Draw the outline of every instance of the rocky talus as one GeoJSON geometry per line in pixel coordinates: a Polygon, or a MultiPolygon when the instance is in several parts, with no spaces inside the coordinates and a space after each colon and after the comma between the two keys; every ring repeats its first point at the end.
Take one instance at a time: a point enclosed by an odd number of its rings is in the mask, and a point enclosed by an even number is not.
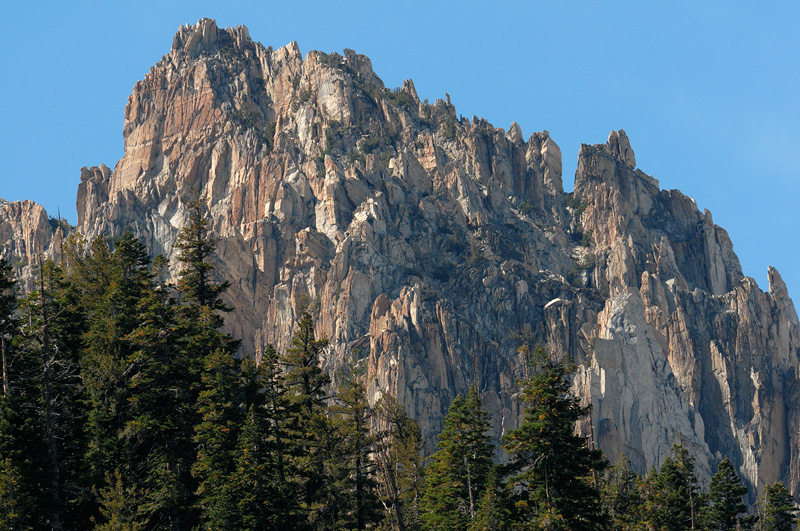
{"type": "MultiPolygon", "coordinates": [[[[593,407],[591,418],[581,425],[613,462],[625,451],[640,472],[660,463],[674,443],[683,443],[697,455],[700,475],[705,481],[726,454],[754,487],[783,479],[796,494],[800,480],[800,324],[780,274],[770,268],[768,294],[743,274],[727,233],[680,191],[661,189],[657,180],[638,169],[625,131],[612,132],[605,144],[581,146],[573,193],[563,192],[560,148],[545,130],[526,139],[515,122],[504,131],[479,118],[461,118],[448,100],[420,101],[412,81],[388,90],[373,71],[369,59],[350,50],[329,54],[313,51],[303,57],[295,43],[273,50],[251,40],[246,28],[221,29],[206,19],[178,30],[170,50],[134,88],[124,112],[125,155],[112,170],[102,165],[80,171],[77,230],[89,237],[114,237],[131,228],[155,252],[169,255],[177,272],[173,246],[186,217],[186,199],[196,193],[207,205],[218,240],[218,270],[233,283],[228,300],[237,310],[226,319],[229,332],[243,339],[243,354],[258,356],[265,345],[288,346],[299,305],[310,304],[319,332],[331,339],[325,362],[329,369],[345,362],[365,364],[371,401],[391,392],[419,421],[428,441],[433,441],[452,398],[476,381],[498,435],[519,425],[521,410],[515,396],[517,379],[526,375],[526,346],[542,343],[556,356],[568,356],[578,367],[574,388],[593,407]]],[[[57,251],[56,230],[39,206],[25,202],[0,204],[0,241],[24,276],[35,252],[57,251]]]]}

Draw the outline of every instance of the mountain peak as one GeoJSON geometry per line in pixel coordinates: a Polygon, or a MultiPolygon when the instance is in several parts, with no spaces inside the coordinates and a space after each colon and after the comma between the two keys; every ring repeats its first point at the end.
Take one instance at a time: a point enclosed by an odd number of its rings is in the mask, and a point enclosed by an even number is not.
{"type": "Polygon", "coordinates": [[[135,86],[125,110],[125,154],[115,167],[82,170],[78,194],[78,228],[90,241],[97,236],[113,238],[130,228],[155,252],[171,257],[173,274],[179,270],[173,247],[186,217],[184,197],[196,193],[207,206],[218,245],[218,272],[232,282],[227,301],[237,310],[226,319],[230,331],[243,341],[245,355],[257,357],[269,343],[282,350],[290,344],[300,301],[314,312],[318,333],[331,339],[324,364],[332,372],[357,352],[366,367],[365,382],[371,398],[390,393],[418,420],[430,446],[453,397],[477,383],[497,434],[517,428],[521,414],[513,383],[529,369],[520,342],[542,343],[554,357],[566,356],[579,367],[573,387],[592,408],[592,427],[582,426],[613,461],[624,451],[641,472],[660,464],[674,443],[685,442],[698,454],[699,475],[707,481],[720,457],[727,454],[755,488],[782,478],[795,489],[800,480],[800,457],[797,453],[800,414],[791,398],[800,384],[800,339],[796,314],[777,272],[771,273],[771,298],[744,277],[727,233],[681,192],[661,190],[657,181],[639,169],[626,132],[613,130],[605,143],[581,146],[573,195],[563,193],[561,149],[545,130],[525,140],[516,122],[505,132],[481,118],[463,119],[448,100],[420,101],[412,81],[388,90],[366,57],[346,48],[342,54],[311,51],[303,59],[296,42],[274,50],[252,41],[245,27],[220,30],[212,19],[204,19],[177,32],[170,53],[135,86]],[[775,393],[765,393],[759,382],[775,382],[775,393]]]}

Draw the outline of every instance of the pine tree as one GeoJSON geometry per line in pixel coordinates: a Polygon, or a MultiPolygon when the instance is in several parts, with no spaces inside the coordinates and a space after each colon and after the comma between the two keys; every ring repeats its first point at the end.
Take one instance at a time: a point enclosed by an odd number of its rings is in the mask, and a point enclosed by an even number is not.
{"type": "Polygon", "coordinates": [[[17,332],[18,322],[16,314],[17,301],[14,291],[15,283],[12,270],[4,260],[0,259],[0,337],[2,349],[3,391],[0,397],[0,529],[20,530],[44,528],[52,503],[48,496],[49,464],[47,449],[42,436],[44,428],[41,412],[41,370],[39,357],[22,351],[19,344],[22,339],[17,332]]]}
{"type": "Polygon", "coordinates": [[[202,385],[197,404],[201,420],[195,427],[194,441],[198,447],[197,456],[192,468],[192,473],[199,481],[196,496],[205,529],[232,529],[236,517],[235,502],[230,496],[230,491],[227,487],[235,466],[235,451],[246,410],[241,409],[245,405],[240,378],[240,366],[227,351],[219,349],[207,356],[201,378],[202,385]]]}
{"type": "Polygon", "coordinates": [[[88,327],[83,335],[83,344],[81,356],[81,379],[89,404],[87,427],[89,437],[86,460],[93,484],[103,484],[108,473],[127,466],[126,448],[120,444],[120,438],[128,418],[127,404],[130,381],[131,343],[123,339],[139,325],[137,312],[132,311],[152,288],[152,273],[149,267],[150,261],[145,248],[130,232],[125,232],[112,251],[107,242],[99,238],[94,241],[88,251],[82,248],[81,239],[71,237],[64,245],[66,275],[77,288],[80,305],[87,317],[88,327]]]}
{"type": "MultiPolygon", "coordinates": [[[[216,241],[208,232],[209,219],[204,215],[201,201],[194,199],[188,203],[189,223],[180,233],[176,246],[181,252],[182,270],[176,293],[181,303],[176,305],[168,285],[157,286],[140,304],[139,326],[127,336],[134,346],[131,367],[135,374],[131,382],[130,401],[132,417],[125,430],[134,453],[134,461],[148,464],[137,472],[148,492],[143,505],[150,516],[151,525],[164,525],[176,529],[191,528],[201,523],[225,521],[232,503],[220,497],[225,489],[215,490],[233,471],[234,462],[232,454],[245,408],[241,408],[234,356],[239,343],[220,330],[224,319],[216,312],[231,310],[219,299],[229,284],[213,280],[213,258],[216,241]]],[[[165,260],[157,258],[153,265],[163,269],[165,260]]],[[[153,278],[162,279],[161,271],[155,270],[153,278]]]]}
{"type": "Polygon", "coordinates": [[[17,302],[14,290],[16,284],[10,264],[4,259],[0,258],[0,352],[2,367],[3,396],[8,396],[9,392],[9,383],[10,371],[9,366],[11,359],[11,340],[16,331],[17,325],[15,317],[17,302]]]}
{"type": "Polygon", "coordinates": [[[334,454],[328,456],[328,468],[333,472],[333,480],[329,486],[329,497],[337,496],[341,503],[335,528],[361,530],[367,529],[368,523],[376,520],[379,510],[374,473],[374,463],[371,457],[373,453],[375,438],[370,432],[370,425],[373,412],[367,401],[365,387],[359,379],[359,371],[349,367],[350,374],[342,374],[342,381],[336,399],[336,405],[331,408],[331,413],[334,417],[334,434],[337,440],[334,454]]]}
{"type": "Polygon", "coordinates": [[[469,527],[469,531],[503,531],[510,528],[511,523],[510,513],[508,505],[508,495],[501,481],[501,473],[498,467],[494,466],[489,474],[486,485],[480,498],[475,519],[469,527]]]}
{"type": "Polygon", "coordinates": [[[113,474],[106,473],[104,488],[97,493],[100,507],[99,511],[105,521],[104,523],[97,523],[95,518],[92,519],[95,531],[140,531],[145,529],[146,520],[141,514],[139,504],[142,494],[136,486],[127,486],[119,470],[115,470],[113,474]]]}
{"type": "Polygon", "coordinates": [[[631,468],[631,462],[623,452],[617,465],[607,470],[601,489],[601,497],[604,509],[611,519],[615,527],[622,530],[630,530],[635,529],[642,519],[641,510],[642,501],[639,489],[639,477],[631,468]]]}
{"type": "Polygon", "coordinates": [[[214,310],[228,311],[232,309],[223,303],[220,298],[230,285],[228,281],[216,282],[211,276],[211,272],[214,268],[212,258],[216,249],[216,239],[210,236],[209,226],[212,220],[205,215],[202,201],[198,196],[186,199],[188,223],[181,231],[175,246],[180,252],[178,257],[183,265],[178,285],[178,289],[185,301],[214,310]]]}
{"type": "Polygon", "coordinates": [[[791,496],[784,484],[780,482],[776,482],[766,487],[762,496],[760,513],[758,518],[757,529],[760,531],[790,531],[794,529],[798,521],[797,514],[798,509],[791,496]]]}
{"type": "Polygon", "coordinates": [[[703,508],[702,517],[705,528],[709,531],[726,531],[738,529],[742,522],[738,515],[746,512],[747,508],[742,499],[747,492],[747,488],[742,484],[730,460],[726,456],[719,464],[716,472],[712,478],[706,500],[707,506],[703,508]]]}
{"type": "Polygon", "coordinates": [[[301,504],[308,513],[311,521],[328,521],[325,517],[317,513],[325,510],[324,485],[326,480],[324,451],[331,445],[329,439],[332,429],[327,411],[326,387],[330,381],[329,376],[323,373],[319,365],[320,355],[327,344],[327,339],[316,339],[312,315],[304,310],[296,327],[291,346],[279,360],[284,368],[284,382],[287,392],[287,399],[292,421],[286,428],[293,471],[296,475],[292,480],[297,482],[301,489],[301,504]]]}
{"type": "Polygon", "coordinates": [[[420,528],[420,514],[419,503],[423,481],[421,459],[422,443],[421,430],[416,422],[391,395],[384,395],[376,407],[376,423],[373,428],[378,432],[375,457],[378,479],[379,498],[385,510],[385,518],[381,525],[394,531],[403,531],[420,528]]]}
{"type": "Polygon", "coordinates": [[[87,501],[87,478],[81,461],[85,446],[84,436],[85,400],[80,383],[79,366],[79,355],[85,319],[81,313],[73,286],[64,280],[62,269],[53,263],[40,261],[37,290],[31,293],[21,304],[22,327],[18,361],[26,373],[21,379],[19,388],[10,392],[18,393],[26,404],[19,406],[31,408],[24,421],[40,430],[40,436],[46,444],[47,496],[47,512],[50,526],[55,529],[82,527],[88,524],[87,501]]]}
{"type": "Polygon", "coordinates": [[[521,426],[504,437],[503,444],[511,459],[509,485],[513,491],[516,510],[515,518],[525,528],[588,530],[603,529],[604,517],[600,506],[598,489],[592,484],[592,474],[604,470],[605,463],[600,452],[589,448],[585,439],[574,434],[575,423],[588,413],[569,392],[569,374],[572,368],[564,363],[556,363],[548,359],[543,347],[537,347],[534,356],[536,366],[533,375],[522,383],[521,398],[526,405],[525,414],[521,426]]]}
{"type": "Polygon", "coordinates": [[[698,489],[698,484],[694,469],[694,459],[682,445],[674,445],[672,449],[672,455],[666,458],[657,473],[652,474],[648,479],[645,517],[652,527],[669,531],[690,530],[699,529],[700,525],[701,499],[698,489]]]}
{"type": "MultiPolygon", "coordinates": [[[[149,292],[139,304],[137,309],[140,325],[125,338],[131,342],[129,416],[123,431],[124,441],[130,450],[129,471],[136,479],[134,484],[145,492],[141,505],[144,514],[148,515],[149,526],[177,529],[188,528],[197,520],[193,507],[195,486],[190,471],[196,454],[193,439],[195,426],[199,420],[196,408],[203,359],[185,348],[187,325],[180,317],[179,312],[168,286],[161,285],[149,292]]],[[[154,261],[154,277],[158,278],[165,261],[158,258],[154,261]]]]}
{"type": "Polygon", "coordinates": [[[243,364],[246,400],[249,407],[235,453],[235,469],[230,481],[231,497],[237,501],[236,514],[237,522],[236,529],[292,529],[300,527],[300,516],[297,504],[299,494],[296,484],[286,480],[293,475],[287,471],[286,456],[287,444],[285,429],[288,419],[285,391],[280,373],[277,354],[272,346],[268,345],[265,349],[258,366],[246,360],[243,364]]]}
{"type": "Polygon", "coordinates": [[[25,487],[25,479],[20,469],[10,458],[6,458],[0,464],[0,528],[11,531],[33,529],[37,524],[44,525],[40,522],[37,522],[31,517],[36,508],[35,501],[25,487]]]}
{"type": "Polygon", "coordinates": [[[494,449],[490,439],[486,433],[489,429],[487,416],[482,410],[478,394],[473,385],[465,399],[460,394],[454,399],[444,420],[444,430],[440,433],[437,449],[425,471],[425,484],[422,497],[423,519],[426,529],[465,529],[475,518],[476,506],[491,468],[494,449]]]}

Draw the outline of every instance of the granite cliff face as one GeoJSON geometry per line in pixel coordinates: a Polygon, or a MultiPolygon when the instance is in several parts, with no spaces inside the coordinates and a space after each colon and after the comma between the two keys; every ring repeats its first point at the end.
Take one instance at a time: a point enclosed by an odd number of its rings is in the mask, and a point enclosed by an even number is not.
{"type": "MultiPolygon", "coordinates": [[[[197,193],[208,207],[219,242],[219,269],[233,284],[228,301],[236,307],[226,326],[244,341],[243,352],[257,357],[265,344],[288,345],[300,302],[309,303],[331,344],[325,363],[331,368],[349,358],[366,364],[370,399],[393,393],[419,421],[429,441],[434,439],[451,399],[476,381],[498,434],[518,426],[521,410],[514,398],[516,380],[525,374],[525,344],[543,343],[555,355],[568,355],[579,366],[573,387],[593,406],[592,417],[579,428],[592,435],[613,462],[624,450],[641,472],[661,462],[673,443],[682,442],[696,453],[701,476],[706,479],[725,454],[754,486],[782,479],[797,494],[800,476],[800,360],[800,324],[780,274],[771,268],[769,293],[761,292],[752,279],[744,277],[726,232],[681,192],[660,190],[658,181],[639,170],[625,131],[612,132],[605,144],[581,147],[574,194],[563,193],[560,149],[546,131],[524,138],[517,123],[504,131],[480,119],[460,119],[449,101],[421,102],[411,81],[387,91],[366,57],[346,49],[343,55],[311,52],[303,58],[295,43],[276,50],[251,41],[246,28],[220,29],[210,19],[179,29],[170,51],[135,87],[124,112],[125,154],[113,170],[103,166],[82,170],[78,194],[78,232],[113,237],[130,227],[154,252],[169,255],[186,217],[185,198],[197,193]]],[[[0,204],[0,237],[5,251],[29,259],[34,249],[57,247],[45,214],[32,203],[0,204]]]]}
{"type": "Polygon", "coordinates": [[[59,258],[61,251],[61,243],[69,228],[65,222],[50,218],[42,206],[28,200],[11,202],[0,199],[0,255],[8,259],[22,282],[25,289],[33,289],[34,271],[41,258],[59,258]]]}

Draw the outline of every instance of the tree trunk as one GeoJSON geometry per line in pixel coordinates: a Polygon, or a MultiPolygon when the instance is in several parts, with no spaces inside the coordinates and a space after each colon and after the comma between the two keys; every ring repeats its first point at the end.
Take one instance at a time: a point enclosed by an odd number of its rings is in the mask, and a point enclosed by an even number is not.
{"type": "Polygon", "coordinates": [[[3,391],[4,397],[9,397],[9,391],[8,371],[6,353],[5,330],[0,331],[0,347],[2,351],[2,369],[3,387],[3,391]]]}
{"type": "Polygon", "coordinates": [[[62,530],[61,514],[60,469],[59,465],[54,404],[55,400],[52,381],[51,366],[53,362],[49,334],[49,317],[47,308],[43,266],[40,275],[40,313],[42,320],[42,354],[44,367],[45,401],[45,409],[48,452],[52,476],[50,484],[51,494],[55,502],[55,506],[51,515],[51,525],[53,530],[62,530]]]}

